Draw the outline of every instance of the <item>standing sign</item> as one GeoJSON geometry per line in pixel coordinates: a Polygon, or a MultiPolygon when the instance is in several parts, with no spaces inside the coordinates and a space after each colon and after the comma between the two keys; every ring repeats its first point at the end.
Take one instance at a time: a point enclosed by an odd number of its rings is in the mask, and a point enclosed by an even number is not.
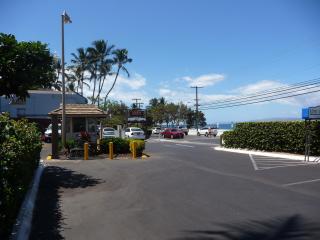
{"type": "Polygon", "coordinates": [[[146,121],[145,112],[145,110],[139,109],[133,109],[128,111],[128,122],[142,122],[146,121]]]}
{"type": "Polygon", "coordinates": [[[316,106],[318,107],[310,107],[309,110],[309,119],[320,119],[320,106],[316,106]]]}
{"type": "Polygon", "coordinates": [[[318,107],[311,107],[303,109],[302,110],[302,118],[306,120],[311,120],[320,119],[320,106],[316,106],[318,107]]]}

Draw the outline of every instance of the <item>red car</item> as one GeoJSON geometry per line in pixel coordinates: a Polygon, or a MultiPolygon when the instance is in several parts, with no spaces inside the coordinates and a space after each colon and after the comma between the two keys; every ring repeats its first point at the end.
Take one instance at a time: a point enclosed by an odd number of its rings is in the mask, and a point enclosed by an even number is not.
{"type": "Polygon", "coordinates": [[[181,131],[175,128],[167,128],[169,129],[165,129],[163,132],[159,133],[165,138],[184,138],[184,133],[181,131]]]}

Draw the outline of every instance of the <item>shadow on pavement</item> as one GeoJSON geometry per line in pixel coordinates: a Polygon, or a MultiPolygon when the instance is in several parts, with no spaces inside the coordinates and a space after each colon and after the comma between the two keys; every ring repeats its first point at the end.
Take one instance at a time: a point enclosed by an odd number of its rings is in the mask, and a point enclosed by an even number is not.
{"type": "Polygon", "coordinates": [[[41,181],[37,198],[35,205],[34,217],[33,217],[31,233],[29,239],[45,239],[47,240],[52,239],[59,240],[64,238],[61,234],[63,227],[63,221],[64,219],[61,210],[61,199],[60,201],[61,188],[73,189],[76,188],[85,188],[97,185],[97,184],[101,183],[101,180],[92,178],[86,175],[75,172],[68,169],[54,166],[50,166],[45,168],[41,181]]]}
{"type": "Polygon", "coordinates": [[[228,224],[222,225],[222,230],[203,230],[185,231],[184,233],[185,237],[177,238],[175,240],[242,240],[303,240],[312,240],[319,239],[320,227],[319,225],[311,224],[307,222],[299,215],[293,215],[293,216],[266,221],[253,221],[245,223],[242,223],[235,225],[228,224]]]}

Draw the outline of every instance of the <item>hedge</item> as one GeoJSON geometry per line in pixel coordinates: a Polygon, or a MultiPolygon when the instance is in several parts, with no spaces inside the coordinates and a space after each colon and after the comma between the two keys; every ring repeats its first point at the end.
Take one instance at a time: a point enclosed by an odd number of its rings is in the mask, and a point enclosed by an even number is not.
{"type": "Polygon", "coordinates": [[[143,151],[145,148],[145,141],[143,140],[128,139],[124,139],[117,137],[115,138],[110,138],[102,139],[100,143],[100,148],[103,153],[109,153],[109,142],[113,142],[114,149],[114,153],[117,154],[127,154],[131,152],[132,152],[131,146],[130,142],[134,142],[133,141],[137,142],[137,155],[140,156],[141,156],[143,151]]]}
{"type": "MultiPolygon", "coordinates": [[[[266,151],[284,152],[302,154],[305,152],[305,123],[302,121],[289,121],[285,122],[260,122],[238,123],[233,131],[224,132],[223,137],[225,147],[230,148],[238,148],[259,150],[266,151]]],[[[311,155],[320,155],[320,121],[311,122],[312,135],[310,152],[311,150],[311,155]]]]}
{"type": "Polygon", "coordinates": [[[40,137],[41,134],[34,123],[29,123],[25,120],[14,121],[9,119],[8,115],[0,115],[0,178],[1,183],[0,190],[0,239],[6,239],[9,235],[16,218],[22,202],[32,179],[39,162],[42,145],[40,137]]]}

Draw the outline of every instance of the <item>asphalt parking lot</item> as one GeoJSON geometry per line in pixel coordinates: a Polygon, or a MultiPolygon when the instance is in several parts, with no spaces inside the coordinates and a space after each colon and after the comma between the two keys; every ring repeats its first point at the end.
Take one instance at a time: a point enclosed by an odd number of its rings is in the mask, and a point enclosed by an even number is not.
{"type": "Polygon", "coordinates": [[[320,221],[319,213],[320,187],[320,164],[302,164],[281,159],[261,159],[257,156],[217,151],[212,148],[220,139],[209,139],[205,137],[188,136],[184,139],[166,140],[155,138],[148,139],[146,151],[152,156],[145,160],[133,160],[49,161],[41,184],[34,221],[31,239],[184,239],[223,239],[222,231],[232,232],[232,229],[242,225],[249,232],[263,232],[267,235],[278,233],[285,234],[293,234],[297,231],[301,234],[311,235],[314,240],[319,231],[320,221]]]}

